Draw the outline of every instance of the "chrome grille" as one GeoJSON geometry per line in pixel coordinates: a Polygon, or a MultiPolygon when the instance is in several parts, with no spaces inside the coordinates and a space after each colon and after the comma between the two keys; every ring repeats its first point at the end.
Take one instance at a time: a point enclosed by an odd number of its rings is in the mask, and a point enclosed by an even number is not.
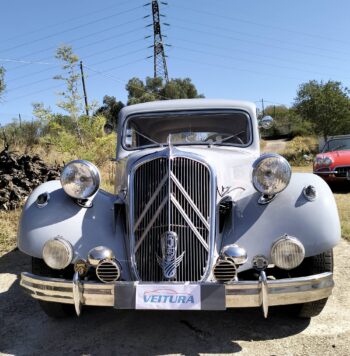
{"type": "Polygon", "coordinates": [[[177,256],[185,251],[183,259],[177,269],[176,276],[176,281],[198,281],[202,279],[206,271],[210,248],[210,228],[211,224],[210,207],[211,198],[210,193],[210,172],[206,165],[198,161],[183,157],[161,157],[144,163],[137,168],[133,177],[133,208],[131,212],[131,228],[133,233],[132,246],[134,253],[134,261],[138,278],[144,281],[163,281],[163,273],[156,256],[162,256],[160,239],[162,235],[168,231],[174,231],[178,237],[177,256]]]}
{"type": "Polygon", "coordinates": [[[334,175],[337,177],[344,177],[344,178],[348,176],[349,173],[347,172],[350,172],[350,166],[347,167],[345,166],[341,167],[336,167],[334,170],[338,172],[334,175]]]}

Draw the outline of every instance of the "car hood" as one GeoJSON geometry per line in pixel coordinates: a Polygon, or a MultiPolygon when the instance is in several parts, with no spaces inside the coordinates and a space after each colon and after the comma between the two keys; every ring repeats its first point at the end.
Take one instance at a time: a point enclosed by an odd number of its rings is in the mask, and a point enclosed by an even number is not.
{"type": "Polygon", "coordinates": [[[333,162],[332,166],[346,165],[350,165],[350,150],[337,150],[339,151],[333,151],[319,154],[316,156],[321,158],[324,157],[329,157],[333,162]]]}

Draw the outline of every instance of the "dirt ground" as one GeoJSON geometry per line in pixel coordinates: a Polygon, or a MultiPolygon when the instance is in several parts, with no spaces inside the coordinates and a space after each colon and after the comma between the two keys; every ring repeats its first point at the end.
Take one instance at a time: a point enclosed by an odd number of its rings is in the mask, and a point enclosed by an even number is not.
{"type": "Polygon", "coordinates": [[[286,146],[286,140],[284,139],[279,139],[277,140],[266,140],[266,144],[263,150],[265,154],[266,153],[281,153],[285,150],[286,146]]]}
{"type": "Polygon", "coordinates": [[[119,311],[107,308],[98,308],[84,309],[81,317],[65,320],[51,320],[41,311],[37,303],[22,291],[18,283],[18,274],[22,271],[29,270],[29,258],[18,251],[13,251],[0,258],[0,355],[160,355],[179,354],[188,355],[211,354],[275,355],[350,355],[350,267],[348,262],[350,254],[350,243],[342,240],[335,250],[335,275],[336,285],[334,292],[322,314],[310,321],[297,319],[284,314],[278,309],[270,309],[270,317],[265,321],[259,309],[244,309],[222,312],[169,312],[119,311]]]}

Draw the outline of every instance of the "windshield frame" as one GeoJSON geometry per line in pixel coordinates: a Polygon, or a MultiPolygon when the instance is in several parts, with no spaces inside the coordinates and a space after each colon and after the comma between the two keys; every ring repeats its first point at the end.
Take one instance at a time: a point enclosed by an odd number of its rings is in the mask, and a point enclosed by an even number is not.
{"type": "Polygon", "coordinates": [[[244,114],[248,120],[249,140],[246,144],[219,143],[199,142],[187,143],[183,142],[179,143],[173,143],[173,146],[221,146],[225,147],[246,148],[252,145],[254,141],[254,133],[251,115],[245,110],[239,109],[232,109],[230,108],[226,109],[220,108],[216,109],[215,108],[211,109],[172,110],[170,111],[166,110],[147,112],[141,112],[133,113],[127,116],[123,123],[122,130],[121,144],[122,148],[126,151],[136,151],[145,149],[150,148],[155,148],[164,147],[168,146],[168,143],[162,143],[158,145],[155,144],[145,145],[135,148],[126,147],[125,143],[127,127],[129,120],[135,117],[140,116],[152,116],[165,114],[169,115],[174,114],[178,115],[191,113],[206,114],[230,113],[235,114],[244,114]]]}
{"type": "MultiPolygon", "coordinates": [[[[325,153],[334,152],[341,150],[341,149],[329,151],[330,150],[326,151],[326,147],[329,147],[329,142],[333,141],[348,140],[350,141],[350,135],[349,137],[345,137],[333,138],[326,141],[322,149],[321,153],[325,153]]],[[[345,151],[349,151],[350,149],[348,149],[345,151]]]]}

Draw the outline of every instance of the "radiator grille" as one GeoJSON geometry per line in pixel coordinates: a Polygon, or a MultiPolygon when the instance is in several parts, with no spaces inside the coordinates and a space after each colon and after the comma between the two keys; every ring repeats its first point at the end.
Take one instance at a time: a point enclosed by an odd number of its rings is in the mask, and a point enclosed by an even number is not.
{"type": "Polygon", "coordinates": [[[177,256],[185,251],[183,259],[177,269],[176,276],[176,281],[200,281],[206,270],[210,247],[210,204],[211,200],[210,193],[210,171],[205,165],[197,161],[183,157],[165,158],[155,159],[147,162],[138,167],[134,174],[133,185],[133,211],[131,216],[136,268],[140,279],[144,281],[163,281],[163,273],[156,256],[162,256],[160,238],[166,231],[173,231],[178,235],[177,256]]]}
{"type": "Polygon", "coordinates": [[[350,175],[349,171],[350,173],[350,166],[346,167],[336,167],[335,170],[336,171],[338,172],[335,174],[335,176],[344,178],[349,176],[350,175]]]}

